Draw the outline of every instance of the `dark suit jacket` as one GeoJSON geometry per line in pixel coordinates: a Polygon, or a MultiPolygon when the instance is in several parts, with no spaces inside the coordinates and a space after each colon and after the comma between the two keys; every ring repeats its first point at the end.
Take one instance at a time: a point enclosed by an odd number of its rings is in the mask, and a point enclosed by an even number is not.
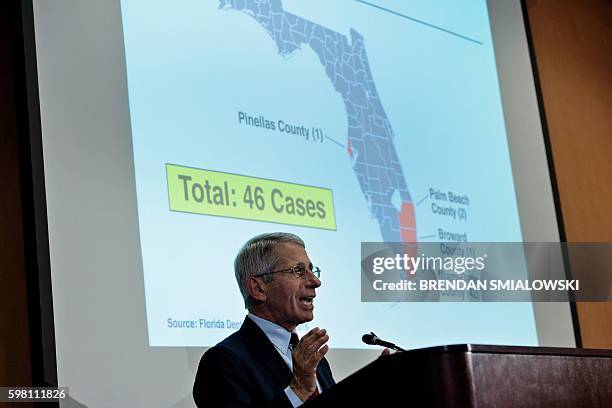
{"type": "MultiPolygon", "coordinates": [[[[288,407],[292,406],[284,391],[291,381],[292,374],[289,368],[267,336],[248,316],[239,330],[206,352],[201,359],[195,379],[193,390],[194,401],[198,407],[288,407]]],[[[324,357],[317,367],[317,378],[323,391],[335,384],[328,362],[324,357]]]]}

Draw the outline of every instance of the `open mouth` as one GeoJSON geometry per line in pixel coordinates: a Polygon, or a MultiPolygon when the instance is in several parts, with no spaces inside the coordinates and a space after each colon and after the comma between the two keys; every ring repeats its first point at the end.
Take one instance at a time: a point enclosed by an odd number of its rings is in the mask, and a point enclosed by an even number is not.
{"type": "Polygon", "coordinates": [[[313,300],[315,296],[306,296],[304,297],[300,297],[299,300],[300,303],[307,306],[312,306],[313,304],[313,300]]]}

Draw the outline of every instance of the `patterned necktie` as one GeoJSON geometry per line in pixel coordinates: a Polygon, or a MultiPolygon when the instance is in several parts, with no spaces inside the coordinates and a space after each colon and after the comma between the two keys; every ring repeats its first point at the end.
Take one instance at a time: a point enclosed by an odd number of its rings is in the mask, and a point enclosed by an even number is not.
{"type": "Polygon", "coordinates": [[[291,333],[290,343],[289,344],[292,351],[293,351],[299,342],[299,341],[298,337],[296,333],[291,333]]]}

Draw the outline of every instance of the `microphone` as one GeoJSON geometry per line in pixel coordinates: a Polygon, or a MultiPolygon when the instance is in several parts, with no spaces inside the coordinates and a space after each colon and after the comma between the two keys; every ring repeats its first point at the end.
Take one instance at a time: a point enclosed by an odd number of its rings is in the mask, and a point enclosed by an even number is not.
{"type": "Polygon", "coordinates": [[[405,351],[404,349],[390,342],[388,342],[378,338],[372,331],[370,334],[365,334],[362,336],[362,340],[365,344],[372,345],[376,345],[392,349],[398,351],[405,351]]]}

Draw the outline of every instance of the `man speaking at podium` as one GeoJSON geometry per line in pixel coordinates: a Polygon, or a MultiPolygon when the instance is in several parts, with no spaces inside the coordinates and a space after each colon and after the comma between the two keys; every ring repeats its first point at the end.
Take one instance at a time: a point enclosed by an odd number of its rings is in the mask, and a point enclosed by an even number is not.
{"type": "Polygon", "coordinates": [[[268,233],[251,238],[240,250],[234,262],[235,275],[246,306],[249,312],[240,329],[207,351],[200,361],[193,389],[194,401],[198,407],[294,407],[326,390],[335,383],[328,363],[324,357],[328,350],[326,343],[329,338],[325,330],[314,328],[299,340],[295,331],[297,325],[312,320],[316,290],[320,285],[320,269],[313,266],[305,250],[305,244],[297,235],[286,233],[268,233]]]}

